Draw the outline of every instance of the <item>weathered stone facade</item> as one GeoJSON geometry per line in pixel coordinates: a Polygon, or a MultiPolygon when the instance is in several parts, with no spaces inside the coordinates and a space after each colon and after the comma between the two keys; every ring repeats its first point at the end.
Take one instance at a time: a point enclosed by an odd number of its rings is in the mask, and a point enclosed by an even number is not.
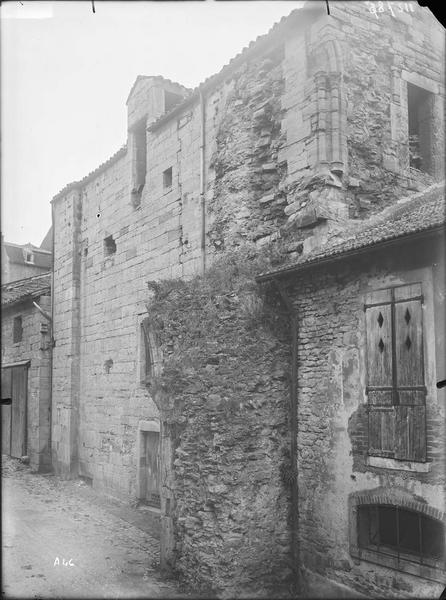
{"type": "Polygon", "coordinates": [[[195,588],[229,597],[238,597],[242,592],[269,597],[271,593],[288,595],[292,582],[292,570],[289,523],[290,490],[287,475],[289,447],[288,401],[289,389],[289,339],[287,317],[277,305],[274,311],[258,297],[254,274],[268,262],[240,251],[217,262],[203,279],[194,279],[189,283],[179,280],[158,285],[149,309],[151,327],[164,358],[162,374],[154,378],[151,389],[159,409],[163,436],[163,455],[167,463],[163,472],[162,509],[164,530],[173,530],[173,549],[168,557],[183,581],[195,588]]]}
{"type": "Polygon", "coordinates": [[[356,510],[358,499],[365,504],[378,497],[382,503],[424,510],[427,514],[443,521],[446,507],[445,480],[445,426],[444,391],[436,390],[436,382],[444,377],[445,349],[441,333],[445,327],[444,235],[439,241],[407,242],[394,254],[385,249],[359,258],[351,258],[338,265],[317,268],[306,274],[290,275],[285,285],[298,316],[298,443],[299,537],[301,565],[306,570],[306,578],[310,595],[328,589],[335,582],[366,594],[383,594],[388,597],[431,597],[440,594],[444,586],[445,575],[416,569],[408,572],[389,561],[378,566],[357,558],[356,510]],[[409,463],[387,459],[377,467],[371,460],[368,453],[369,419],[366,391],[366,340],[364,304],[369,291],[421,281],[423,296],[425,384],[427,389],[426,404],[427,463],[409,463]],[[328,579],[324,589],[317,573],[328,579]]]}
{"type": "MultiPolygon", "coordinates": [[[[10,448],[6,448],[10,435],[23,434],[23,451],[29,458],[32,469],[44,471],[51,469],[50,430],[51,404],[51,328],[48,320],[36,308],[29,297],[7,304],[7,284],[2,289],[2,397],[10,397],[11,370],[17,365],[23,365],[26,379],[26,387],[22,396],[24,415],[23,432],[11,427],[11,405],[5,405],[2,409],[2,424],[10,429],[9,433],[3,430],[3,452],[10,454],[10,448]],[[14,321],[19,318],[22,332],[19,341],[14,341],[14,321]],[[9,371],[8,378],[4,377],[5,371],[9,371]]],[[[32,297],[46,313],[50,313],[51,302],[49,294],[49,277],[48,275],[46,291],[32,297]]],[[[22,424],[16,424],[21,431],[22,424]]],[[[17,401],[14,395],[13,402],[17,401]]]]}
{"type": "MultiPolygon", "coordinates": [[[[138,77],[128,99],[128,144],[82,181],[70,184],[52,200],[55,242],[53,410],[52,437],[53,464],[60,475],[90,477],[94,486],[129,501],[140,497],[141,448],[147,432],[161,433],[162,509],[164,556],[186,579],[230,596],[248,588],[258,593],[289,573],[291,543],[286,525],[288,491],[279,478],[281,465],[286,465],[288,383],[283,378],[283,365],[289,361],[289,344],[266,331],[251,332],[249,312],[235,289],[214,298],[208,289],[204,315],[222,311],[206,331],[189,331],[178,315],[182,311],[198,320],[199,301],[181,285],[171,293],[177,302],[161,333],[150,332],[153,375],[181,375],[182,370],[169,373],[173,358],[195,361],[171,393],[150,384],[144,374],[144,336],[151,281],[173,279],[188,280],[204,272],[218,259],[220,266],[232,252],[266,253],[268,260],[286,262],[323,245],[334,236],[345,236],[345,223],[358,223],[401,197],[443,178],[444,31],[428,11],[411,2],[404,11],[374,15],[363,2],[332,2],[328,16],[323,1],[294,12],[193,91],[160,77],[138,77]],[[414,164],[408,136],[414,132],[413,97],[415,87],[425,106],[417,149],[423,160],[414,164]]],[[[320,385],[318,370],[326,369],[327,345],[337,339],[354,371],[357,347],[351,320],[369,276],[365,270],[357,278],[326,281],[320,292],[309,287],[303,330],[308,339],[307,382],[301,384],[309,399],[299,417],[309,419],[307,440],[299,438],[301,461],[308,459],[317,493],[300,488],[305,517],[301,541],[308,545],[305,565],[316,572],[324,534],[329,547],[345,546],[345,513],[342,517],[342,530],[323,531],[330,523],[311,525],[314,504],[326,493],[334,472],[326,461],[336,417],[323,400],[331,381],[325,372],[318,399],[311,390],[320,385]],[[337,307],[326,302],[328,287],[346,300],[337,307]],[[343,336],[321,325],[332,316],[343,336]]],[[[330,565],[331,550],[321,559],[322,570],[334,569],[337,580],[357,589],[390,589],[386,580],[373,587],[364,575],[338,575],[348,562],[330,565]]],[[[381,478],[356,459],[354,476],[368,489],[382,484],[381,478]]],[[[348,439],[342,422],[340,461],[348,439]]],[[[357,429],[353,455],[362,456],[357,429]]]]}

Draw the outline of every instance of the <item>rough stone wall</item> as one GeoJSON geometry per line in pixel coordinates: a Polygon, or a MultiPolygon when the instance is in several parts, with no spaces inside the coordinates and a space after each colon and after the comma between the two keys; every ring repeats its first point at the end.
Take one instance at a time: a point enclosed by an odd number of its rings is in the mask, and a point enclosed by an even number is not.
{"type": "Polygon", "coordinates": [[[280,317],[280,307],[267,309],[258,295],[254,276],[262,264],[245,253],[229,256],[211,269],[205,278],[197,278],[188,283],[177,281],[156,284],[154,297],[149,306],[150,321],[160,350],[164,357],[162,374],[153,381],[153,392],[160,410],[164,436],[171,440],[173,471],[163,483],[163,509],[173,520],[175,544],[175,567],[184,583],[222,597],[236,597],[241,593],[270,597],[288,596],[290,582],[289,487],[285,484],[289,443],[288,424],[288,381],[289,343],[286,318],[280,317]]]}
{"type": "Polygon", "coordinates": [[[354,526],[349,514],[349,499],[352,494],[380,489],[381,495],[400,490],[413,500],[418,500],[443,514],[446,508],[445,485],[445,424],[444,393],[435,389],[445,358],[444,344],[438,332],[444,331],[444,245],[434,253],[431,241],[424,246],[407,247],[397,257],[383,251],[372,259],[349,261],[347,265],[322,269],[297,279],[287,288],[299,314],[298,353],[298,438],[299,538],[302,568],[308,569],[307,580],[311,591],[315,573],[366,594],[383,594],[387,597],[430,597],[438,595],[443,588],[441,584],[355,559],[351,556],[349,534],[354,526]],[[426,473],[367,467],[367,421],[365,417],[366,402],[364,297],[367,291],[414,281],[422,281],[424,298],[425,370],[427,393],[427,459],[430,463],[430,472],[426,473]]]}
{"type": "Polygon", "coordinates": [[[435,179],[444,179],[444,167],[438,159],[444,156],[444,141],[443,112],[445,91],[444,82],[444,29],[427,9],[409,1],[411,8],[399,13],[397,4],[392,14],[387,6],[377,17],[368,10],[368,5],[362,2],[334,2],[330,15],[320,19],[308,30],[305,40],[291,37],[286,40],[284,69],[285,93],[282,102],[285,112],[283,128],[287,138],[278,156],[289,163],[285,189],[287,200],[285,211],[289,218],[289,228],[295,240],[311,238],[303,248],[304,252],[324,242],[328,233],[336,229],[347,215],[351,218],[364,218],[407,194],[411,190],[422,189],[435,179]],[[432,146],[433,162],[430,175],[409,167],[407,92],[408,82],[432,92],[432,146]]]}
{"type": "Polygon", "coordinates": [[[227,91],[225,105],[221,105],[221,90],[213,94],[209,109],[213,117],[211,131],[215,137],[210,145],[213,151],[210,157],[208,177],[208,204],[209,224],[207,235],[211,250],[221,251],[248,242],[267,239],[279,229],[286,219],[283,211],[285,198],[280,186],[286,174],[286,163],[278,164],[278,151],[283,141],[281,99],[284,90],[283,59],[283,47],[279,46],[265,55],[245,63],[244,67],[236,72],[227,91]]]}
{"type": "MultiPolygon", "coordinates": [[[[226,250],[256,243],[257,247],[277,238],[292,256],[320,244],[350,216],[362,218],[431,180],[429,176],[407,170],[407,120],[404,103],[408,80],[434,89],[438,124],[444,95],[438,27],[425,11],[399,16],[398,30],[388,14],[375,18],[362,2],[335,3],[328,16],[306,31],[291,30],[205,90],[204,191],[206,226],[206,260],[209,264],[226,250]]],[[[53,446],[56,470],[68,474],[80,474],[93,479],[93,485],[129,500],[135,496],[138,465],[136,451],[139,421],[161,419],[153,394],[140,380],[140,322],[146,315],[147,281],[192,277],[202,269],[202,211],[200,194],[201,130],[200,105],[196,97],[167,121],[147,132],[147,178],[137,207],[132,201],[132,152],[124,152],[74,190],[54,201],[56,246],[53,446]],[[108,255],[103,244],[111,235],[117,250],[108,255]],[[166,186],[162,172],[172,168],[172,185],[166,186]]],[[[144,81],[129,101],[129,126],[142,119],[149,109],[157,116],[162,110],[160,90],[149,100],[153,82],[144,81]]],[[[182,569],[189,563],[189,578],[221,581],[208,551],[196,572],[185,557],[182,569]]],[[[192,521],[184,530],[184,556],[193,556],[192,521]]],[[[441,152],[443,127],[437,127],[437,149],[441,152]]],[[[225,530],[220,549],[229,548],[229,534],[225,530]]],[[[316,402],[310,409],[320,416],[325,409],[316,402]]],[[[187,503],[177,505],[189,516],[187,503]]],[[[206,449],[204,463],[209,463],[210,450],[206,449]]],[[[255,565],[245,573],[258,573],[255,565]]],[[[276,419],[267,412],[265,421],[276,419]]],[[[320,327],[314,315],[314,330],[320,327]]],[[[235,573],[233,564],[225,573],[235,573]]],[[[196,509],[200,500],[191,502],[196,509]]]]}
{"type": "MultiPolygon", "coordinates": [[[[49,444],[50,434],[50,369],[51,359],[50,338],[51,332],[41,333],[40,328],[41,324],[49,325],[46,321],[30,303],[23,303],[2,309],[2,365],[25,360],[29,360],[27,398],[27,449],[31,467],[37,470],[45,470],[50,467],[51,461],[49,444]],[[21,342],[13,343],[13,319],[18,316],[22,316],[23,337],[21,342]]],[[[48,312],[50,308],[50,297],[43,296],[37,301],[42,308],[48,312]]]]}

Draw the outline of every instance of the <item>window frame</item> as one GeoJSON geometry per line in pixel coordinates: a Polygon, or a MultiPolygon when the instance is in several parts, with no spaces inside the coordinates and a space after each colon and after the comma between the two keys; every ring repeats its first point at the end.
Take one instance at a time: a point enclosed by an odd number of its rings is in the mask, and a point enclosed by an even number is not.
{"type": "Polygon", "coordinates": [[[12,334],[13,340],[13,344],[20,343],[23,341],[23,320],[21,315],[19,315],[13,318],[13,336],[12,334]]]}
{"type": "Polygon", "coordinates": [[[441,565],[442,560],[434,566],[417,562],[397,553],[383,553],[371,548],[361,547],[359,543],[359,523],[358,510],[365,505],[374,506],[385,505],[412,511],[431,518],[443,524],[445,523],[445,513],[425,503],[415,499],[412,494],[398,490],[390,490],[386,488],[375,488],[376,489],[356,492],[349,495],[349,547],[350,555],[359,562],[364,561],[429,580],[446,584],[446,567],[441,565]]]}
{"type": "Polygon", "coordinates": [[[363,550],[372,551],[385,556],[397,557],[407,561],[439,569],[446,570],[446,552],[444,549],[442,558],[437,558],[423,554],[423,532],[422,519],[429,520],[438,523],[443,529],[443,540],[445,537],[445,526],[442,522],[421,512],[394,504],[381,503],[379,504],[363,504],[357,508],[357,519],[358,549],[363,550]],[[420,548],[419,552],[411,551],[404,547],[401,542],[401,519],[403,513],[408,513],[416,516],[417,520],[417,529],[418,543],[420,548]],[[396,538],[396,544],[386,543],[381,539],[380,522],[381,519],[380,510],[384,508],[394,511],[396,538]],[[362,526],[360,525],[361,513],[366,510],[370,513],[364,519],[368,519],[368,524],[369,534],[367,543],[363,543],[361,539],[361,532],[362,526]],[[375,527],[377,531],[377,543],[373,543],[370,539],[372,535],[370,531],[372,519],[376,520],[375,527]],[[371,511],[375,512],[375,516],[370,515],[371,511]]]}
{"type": "Polygon", "coordinates": [[[409,158],[409,168],[421,173],[433,175],[433,150],[432,146],[433,126],[433,112],[434,93],[418,84],[407,81],[407,134],[409,158]],[[418,167],[414,164],[411,149],[411,138],[415,134],[411,134],[411,125],[415,120],[417,124],[417,148],[419,163],[418,167]],[[421,119],[420,112],[423,104],[427,105],[426,115],[421,119]],[[430,125],[424,131],[422,127],[423,121],[430,121],[430,125]],[[415,97],[418,96],[418,101],[415,97]]]}
{"type": "Polygon", "coordinates": [[[141,384],[146,385],[150,383],[154,374],[154,364],[152,347],[150,337],[151,339],[149,328],[149,320],[147,316],[140,321],[140,379],[141,384]]]}
{"type": "Polygon", "coordinates": [[[163,178],[163,190],[168,191],[170,191],[173,187],[173,167],[171,166],[164,170],[162,174],[163,178]]]}

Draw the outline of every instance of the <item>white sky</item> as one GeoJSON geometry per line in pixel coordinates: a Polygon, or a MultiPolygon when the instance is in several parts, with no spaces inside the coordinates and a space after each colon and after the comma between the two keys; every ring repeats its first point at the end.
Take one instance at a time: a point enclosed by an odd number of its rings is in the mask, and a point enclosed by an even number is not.
{"type": "Polygon", "coordinates": [[[83,177],[118,150],[126,140],[126,98],[137,75],[162,75],[192,88],[216,72],[252,40],[268,31],[273,24],[303,3],[296,0],[173,2],[95,2],[95,15],[90,1],[68,2],[22,1],[1,2],[1,27],[2,223],[2,230],[7,241],[39,245],[51,224],[50,199],[67,184],[83,177]]]}

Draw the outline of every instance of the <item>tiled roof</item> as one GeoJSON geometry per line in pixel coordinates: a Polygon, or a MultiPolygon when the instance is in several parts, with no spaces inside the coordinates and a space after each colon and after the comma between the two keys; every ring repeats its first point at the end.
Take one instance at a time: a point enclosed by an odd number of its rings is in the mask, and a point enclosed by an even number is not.
{"type": "Polygon", "coordinates": [[[127,104],[137,84],[141,80],[146,79],[150,79],[155,80],[161,83],[165,83],[180,87],[187,95],[193,91],[189,88],[187,88],[181,84],[170,79],[164,77],[160,75],[152,76],[142,75],[138,75],[134,82],[130,91],[127,98],[126,104],[127,104]]]}
{"type": "Polygon", "coordinates": [[[46,251],[31,244],[22,245],[5,242],[3,245],[10,262],[15,264],[30,265],[42,268],[50,269],[52,261],[51,252],[46,251]],[[28,248],[32,251],[34,259],[33,263],[25,263],[24,248],[28,248]]]}
{"type": "Polygon", "coordinates": [[[346,254],[350,255],[368,248],[409,235],[429,230],[444,225],[446,221],[445,210],[445,183],[443,182],[431,186],[422,191],[400,200],[377,215],[359,223],[355,220],[349,220],[343,230],[321,247],[300,258],[296,261],[275,270],[257,276],[259,281],[269,279],[273,276],[301,270],[336,257],[341,257],[346,254]]]}
{"type": "Polygon", "coordinates": [[[41,249],[46,250],[50,252],[52,252],[53,237],[53,230],[52,226],[51,226],[44,238],[40,246],[41,249]]]}
{"type": "Polygon", "coordinates": [[[95,169],[79,181],[75,181],[68,184],[54,196],[51,202],[53,202],[64,196],[70,190],[84,185],[93,179],[102,172],[104,171],[123,156],[127,153],[127,144],[125,144],[108,159],[102,163],[95,169]]]}
{"type": "Polygon", "coordinates": [[[50,293],[51,283],[51,273],[46,273],[4,284],[1,287],[2,305],[9,305],[22,300],[36,298],[42,295],[50,293]]]}

